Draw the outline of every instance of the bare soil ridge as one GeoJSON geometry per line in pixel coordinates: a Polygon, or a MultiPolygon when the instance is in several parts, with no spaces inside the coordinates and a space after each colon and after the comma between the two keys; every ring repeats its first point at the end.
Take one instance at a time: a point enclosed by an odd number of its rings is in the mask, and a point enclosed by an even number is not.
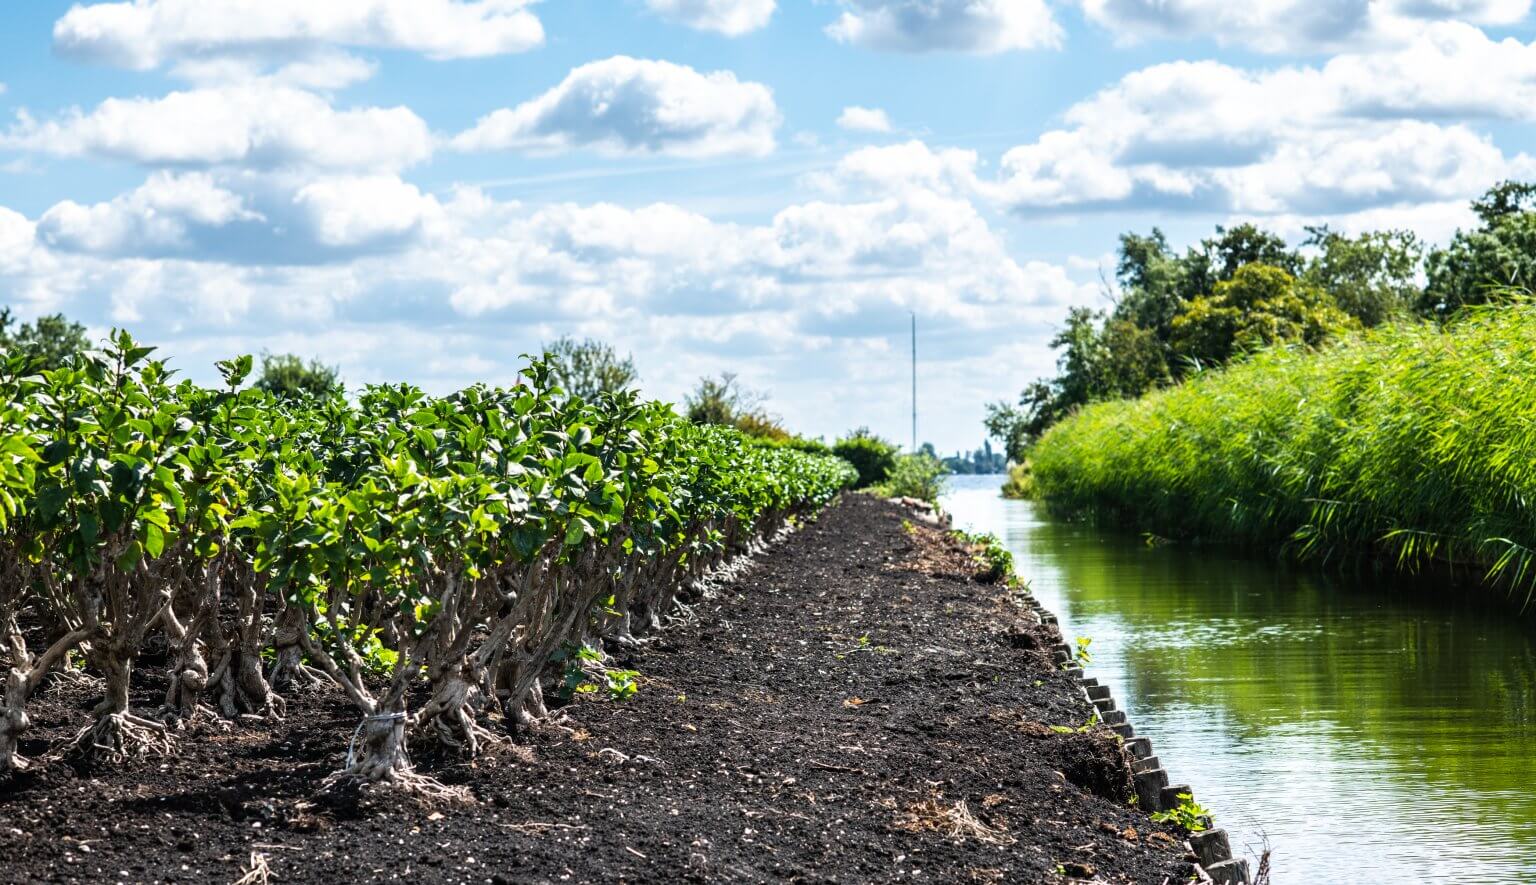
{"type": "MultiPolygon", "coordinates": [[[[798,882],[1181,882],[1191,871],[1182,837],[1129,806],[1131,767],[1115,736],[1101,729],[1063,735],[1050,726],[1080,726],[1094,712],[1079,686],[1050,661],[1058,633],[1033,621],[1002,586],[977,582],[978,565],[953,538],[912,521],[899,505],[848,494],[815,521],[784,540],[692,607],[691,617],[613,663],[642,672],[639,695],[625,702],[582,697],[566,709],[574,735],[552,729],[494,747],[472,764],[429,747],[411,748],[421,770],[476,797],[471,804],[419,804],[377,788],[316,798],[313,784],[338,765],[356,716],[334,689],[294,690],[283,722],[234,726],[205,740],[183,741],[183,756],[78,772],[59,763],[0,782],[0,881],[541,882],[785,881],[798,882]]],[[[36,742],[52,742],[84,725],[95,700],[88,685],[46,687],[34,711],[36,742]]],[[[140,666],[133,690],[147,698],[164,694],[163,668],[140,666]]]]}

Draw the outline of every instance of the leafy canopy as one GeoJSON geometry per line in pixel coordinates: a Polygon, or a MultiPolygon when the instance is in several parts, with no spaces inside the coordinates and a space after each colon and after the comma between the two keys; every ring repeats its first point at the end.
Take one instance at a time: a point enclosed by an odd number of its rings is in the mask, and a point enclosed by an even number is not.
{"type": "Polygon", "coordinates": [[[61,314],[43,316],[30,323],[16,325],[10,308],[0,308],[0,354],[21,354],[29,359],[36,370],[44,371],[62,368],[71,358],[88,351],[90,344],[84,325],[70,321],[61,314]]]}
{"type": "Polygon", "coordinates": [[[261,358],[261,373],[255,384],[255,388],[285,399],[326,398],[344,391],[337,367],[328,366],[315,359],[306,362],[297,355],[264,353],[261,358]]]}
{"type": "Polygon", "coordinates": [[[590,338],[578,340],[569,336],[564,336],[544,345],[544,358],[549,367],[551,384],[574,396],[590,401],[605,393],[616,393],[635,386],[639,376],[632,358],[627,355],[621,358],[611,346],[599,340],[590,338]]]}

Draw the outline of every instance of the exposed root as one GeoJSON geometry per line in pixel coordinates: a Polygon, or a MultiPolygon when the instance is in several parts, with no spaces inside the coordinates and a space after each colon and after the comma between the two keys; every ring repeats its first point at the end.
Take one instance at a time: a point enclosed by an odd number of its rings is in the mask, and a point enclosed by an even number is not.
{"type": "Polygon", "coordinates": [[[569,737],[574,737],[577,733],[577,729],[560,723],[570,721],[564,714],[554,715],[546,714],[542,717],[532,715],[525,710],[518,711],[511,717],[519,733],[569,737]]]}
{"type": "Polygon", "coordinates": [[[288,692],[297,687],[311,689],[335,684],[323,672],[305,664],[301,661],[302,651],[296,647],[279,652],[270,673],[268,680],[274,692],[288,692]]]}
{"type": "Polygon", "coordinates": [[[64,754],[81,760],[116,765],[130,760],[148,757],[173,755],[176,749],[175,742],[166,725],[126,712],[104,714],[96,722],[82,730],[63,750],[64,754]]]}
{"type": "Polygon", "coordinates": [[[615,650],[632,651],[641,647],[642,643],[631,631],[628,618],[612,633],[604,637],[603,642],[610,649],[615,650]]]}
{"type": "Polygon", "coordinates": [[[513,724],[514,730],[518,733],[557,735],[572,737],[576,734],[576,729],[560,724],[569,720],[565,713],[553,714],[546,708],[541,687],[536,683],[521,706],[505,705],[504,714],[513,724]]]}

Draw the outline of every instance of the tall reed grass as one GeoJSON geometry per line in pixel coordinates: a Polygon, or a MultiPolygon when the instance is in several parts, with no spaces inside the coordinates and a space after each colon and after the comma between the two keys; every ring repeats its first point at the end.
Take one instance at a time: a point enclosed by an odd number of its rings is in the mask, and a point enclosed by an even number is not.
{"type": "Polygon", "coordinates": [[[1527,607],[1536,589],[1536,306],[1520,305],[1471,311],[1450,325],[1412,324],[1380,328],[1320,351],[1276,349],[1137,400],[1100,403],[1085,408],[1044,435],[1030,454],[1036,495],[1056,511],[1120,522],[1157,534],[1280,547],[1308,557],[1384,556],[1408,570],[1433,561],[1468,567],[1527,607]]]}

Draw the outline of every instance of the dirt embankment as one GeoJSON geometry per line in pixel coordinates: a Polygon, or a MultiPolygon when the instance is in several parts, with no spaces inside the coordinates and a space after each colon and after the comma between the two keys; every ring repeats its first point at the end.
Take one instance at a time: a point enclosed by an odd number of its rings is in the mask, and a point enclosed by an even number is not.
{"type": "MultiPolygon", "coordinates": [[[[327,692],[291,696],[287,720],[270,725],[243,725],[182,741],[182,755],[112,770],[76,771],[60,763],[0,785],[0,882],[134,881],[233,882],[255,869],[251,882],[515,882],[808,881],[1058,882],[1073,876],[1109,882],[1180,883],[1190,875],[1180,840],[1130,807],[1130,766],[1115,738],[1104,731],[1062,734],[1050,726],[1080,726],[1093,712],[1078,686],[1050,663],[1055,630],[1030,624],[1004,588],[975,581],[976,563],[943,533],[911,524],[897,505],[851,494],[694,608],[693,618],[614,664],[642,672],[639,694],[626,702],[583,696],[567,710],[574,735],[553,731],[489,752],[471,764],[412,747],[419,768],[448,783],[466,785],[479,800],[468,806],[422,806],[386,793],[315,798],[314,786],[340,763],[357,717],[327,692]]],[[[56,742],[86,721],[91,688],[60,685],[34,705],[34,740],[56,742]]],[[[145,706],[164,689],[143,665],[145,706]]]]}

